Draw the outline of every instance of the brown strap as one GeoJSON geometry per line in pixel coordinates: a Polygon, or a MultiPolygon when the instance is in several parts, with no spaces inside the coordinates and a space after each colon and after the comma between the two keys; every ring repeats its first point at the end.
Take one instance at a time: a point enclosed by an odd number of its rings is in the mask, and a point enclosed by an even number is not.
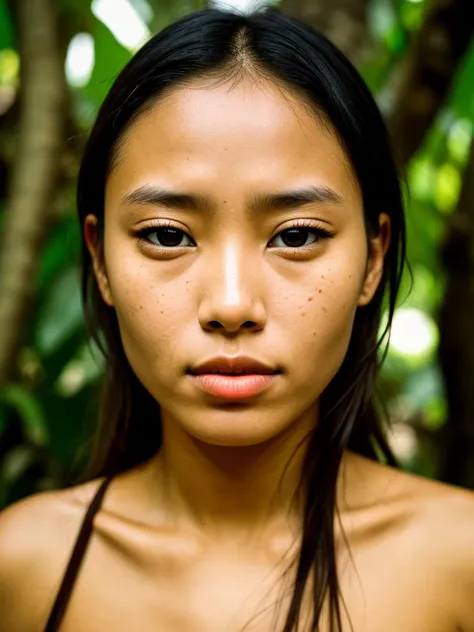
{"type": "Polygon", "coordinates": [[[106,477],[96,492],[89,506],[84,518],[58,592],[47,623],[44,632],[57,632],[63,618],[72,593],[73,588],[79,572],[92,533],[94,517],[101,507],[104,495],[112,477],[106,477]]]}

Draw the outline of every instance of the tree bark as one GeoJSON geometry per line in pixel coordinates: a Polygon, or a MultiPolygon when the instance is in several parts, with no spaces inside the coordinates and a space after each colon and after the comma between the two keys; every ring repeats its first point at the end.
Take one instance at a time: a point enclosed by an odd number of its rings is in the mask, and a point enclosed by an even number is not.
{"type": "Polygon", "coordinates": [[[0,387],[15,374],[17,357],[21,348],[33,291],[37,266],[53,213],[54,190],[63,136],[66,90],[64,74],[64,56],[59,41],[57,17],[54,0],[19,0],[15,6],[17,37],[21,62],[20,109],[17,150],[13,167],[0,248],[0,387]]]}
{"type": "Polygon", "coordinates": [[[400,84],[393,106],[387,120],[401,164],[407,163],[421,145],[424,138],[448,93],[457,69],[470,44],[474,31],[473,7],[472,0],[437,0],[428,9],[421,28],[412,42],[409,53],[404,59],[400,84]]]}
{"type": "Polygon", "coordinates": [[[444,377],[449,410],[447,423],[444,428],[443,455],[441,467],[440,478],[446,482],[474,488],[474,339],[473,335],[474,321],[474,143],[472,143],[470,157],[466,170],[461,194],[456,212],[447,220],[447,229],[442,251],[443,262],[447,273],[447,282],[443,305],[439,315],[440,340],[439,355],[444,377]]]}
{"type": "Polygon", "coordinates": [[[367,24],[367,0],[281,0],[279,7],[286,13],[301,20],[320,31],[338,47],[355,65],[359,65],[371,46],[370,36],[367,24]]]}

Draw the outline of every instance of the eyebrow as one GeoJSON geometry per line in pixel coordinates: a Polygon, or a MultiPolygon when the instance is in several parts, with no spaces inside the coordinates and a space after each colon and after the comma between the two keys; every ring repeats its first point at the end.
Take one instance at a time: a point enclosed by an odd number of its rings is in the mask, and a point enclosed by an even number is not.
{"type": "MultiPolygon", "coordinates": [[[[307,187],[275,193],[256,194],[249,201],[250,212],[255,213],[262,210],[277,211],[299,208],[303,205],[315,203],[328,203],[342,206],[344,199],[340,194],[325,185],[313,185],[307,187]]],[[[216,203],[211,197],[181,192],[149,184],[145,184],[128,193],[122,198],[121,202],[126,205],[137,204],[159,206],[170,208],[178,208],[193,211],[211,211],[216,209],[216,203]]]]}

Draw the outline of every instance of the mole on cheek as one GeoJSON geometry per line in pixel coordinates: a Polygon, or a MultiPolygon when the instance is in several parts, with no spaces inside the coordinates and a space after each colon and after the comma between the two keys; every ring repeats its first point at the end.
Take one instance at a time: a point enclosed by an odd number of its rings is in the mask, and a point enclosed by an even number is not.
{"type": "Polygon", "coordinates": [[[311,302],[313,300],[313,296],[312,298],[311,296],[307,298],[308,302],[311,302]]]}

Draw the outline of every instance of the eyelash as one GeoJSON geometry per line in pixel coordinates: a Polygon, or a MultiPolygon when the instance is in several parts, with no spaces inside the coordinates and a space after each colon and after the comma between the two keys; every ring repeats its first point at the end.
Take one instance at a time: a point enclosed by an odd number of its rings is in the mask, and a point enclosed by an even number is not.
{"type": "MultiPolygon", "coordinates": [[[[302,253],[311,251],[315,245],[322,241],[327,240],[334,236],[331,232],[310,220],[297,220],[294,224],[279,232],[272,240],[272,241],[287,231],[298,229],[306,229],[317,237],[315,241],[306,246],[283,247],[284,250],[295,251],[302,253]]],[[[137,237],[140,242],[149,247],[163,251],[169,251],[176,250],[180,248],[187,248],[190,246],[159,246],[148,239],[149,234],[157,233],[160,229],[172,228],[192,239],[186,232],[180,229],[168,220],[163,220],[158,223],[134,232],[134,236],[137,237]]]]}

